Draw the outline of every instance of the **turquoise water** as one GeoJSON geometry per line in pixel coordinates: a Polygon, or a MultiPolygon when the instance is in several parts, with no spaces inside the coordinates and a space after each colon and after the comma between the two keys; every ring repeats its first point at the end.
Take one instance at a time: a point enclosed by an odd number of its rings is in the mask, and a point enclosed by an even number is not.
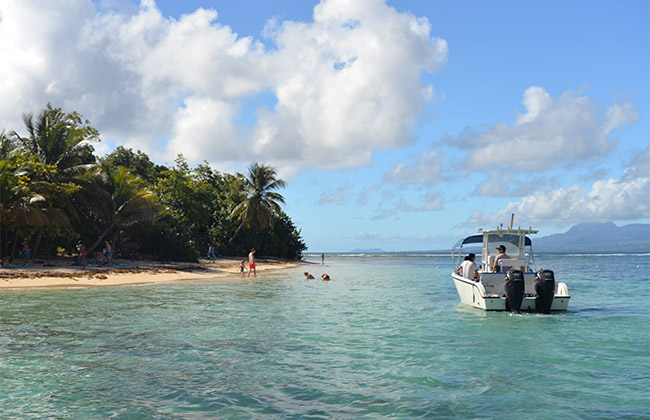
{"type": "MultiPolygon", "coordinates": [[[[261,275],[255,282],[235,279],[146,286],[65,290],[17,290],[0,292],[0,418],[49,419],[262,419],[320,418],[325,419],[395,418],[472,419],[510,418],[525,419],[650,419],[650,256],[538,256],[537,264],[556,271],[556,279],[567,282],[572,296],[568,312],[550,315],[487,313],[461,306],[449,274],[452,268],[450,257],[421,255],[327,256],[324,268],[320,264],[261,275]],[[329,282],[303,279],[305,269],[318,276],[326,271],[333,279],[329,282]]],[[[310,256],[306,259],[320,262],[320,256],[310,256]]]]}

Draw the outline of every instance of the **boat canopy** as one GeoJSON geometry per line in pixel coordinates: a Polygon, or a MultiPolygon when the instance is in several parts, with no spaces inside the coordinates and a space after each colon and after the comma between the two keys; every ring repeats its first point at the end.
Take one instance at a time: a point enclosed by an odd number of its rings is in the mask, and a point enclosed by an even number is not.
{"type": "MultiPolygon", "coordinates": [[[[460,246],[462,247],[463,245],[470,244],[482,244],[484,235],[482,234],[476,234],[478,235],[473,235],[465,238],[454,245],[454,248],[458,248],[460,246]]],[[[530,238],[529,237],[525,237],[525,246],[532,246],[532,242],[530,238]]]]}

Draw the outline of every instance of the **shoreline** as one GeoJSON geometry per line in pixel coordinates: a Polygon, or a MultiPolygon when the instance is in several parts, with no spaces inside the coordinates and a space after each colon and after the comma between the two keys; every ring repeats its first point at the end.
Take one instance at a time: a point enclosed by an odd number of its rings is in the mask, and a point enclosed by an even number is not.
{"type": "MultiPolygon", "coordinates": [[[[202,259],[198,263],[176,262],[160,262],[144,260],[126,260],[120,259],[114,267],[87,265],[86,269],[82,269],[78,266],[72,266],[72,259],[53,259],[49,260],[37,259],[27,266],[16,265],[0,268],[0,289],[64,288],[79,288],[153,284],[217,278],[225,279],[249,280],[245,271],[245,279],[240,278],[239,265],[243,258],[221,257],[213,262],[202,259]]],[[[304,264],[304,261],[286,261],[260,258],[256,260],[258,273],[291,268],[304,264]]]]}

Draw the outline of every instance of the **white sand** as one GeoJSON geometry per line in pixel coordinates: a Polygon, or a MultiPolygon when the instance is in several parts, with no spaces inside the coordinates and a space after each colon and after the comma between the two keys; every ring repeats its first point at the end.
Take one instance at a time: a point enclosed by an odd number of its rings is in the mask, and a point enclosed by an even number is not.
{"type": "MultiPolygon", "coordinates": [[[[240,279],[239,265],[243,258],[219,258],[214,262],[202,261],[198,263],[161,263],[150,261],[141,261],[119,260],[119,265],[112,267],[96,266],[88,265],[85,271],[78,266],[71,266],[72,260],[36,260],[26,267],[19,266],[0,269],[0,288],[35,288],[54,287],[58,288],[71,287],[95,287],[129,285],[173,282],[196,279],[209,278],[240,279]]],[[[287,262],[274,260],[256,259],[257,273],[267,271],[299,266],[300,262],[287,262]]],[[[246,271],[244,280],[248,280],[248,275],[246,271]]],[[[246,270],[248,265],[246,261],[246,270]]]]}

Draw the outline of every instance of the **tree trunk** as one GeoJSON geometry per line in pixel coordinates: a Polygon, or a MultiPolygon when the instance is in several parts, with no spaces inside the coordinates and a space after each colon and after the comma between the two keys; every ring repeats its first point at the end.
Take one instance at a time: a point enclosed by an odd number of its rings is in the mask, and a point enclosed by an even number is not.
{"type": "Polygon", "coordinates": [[[32,257],[34,257],[37,255],[40,245],[43,234],[40,231],[37,236],[36,240],[32,249],[32,257]]]}
{"type": "Polygon", "coordinates": [[[113,258],[115,257],[116,253],[116,246],[119,233],[119,230],[116,229],[113,235],[112,241],[110,242],[112,250],[113,258]]]}
{"type": "Polygon", "coordinates": [[[9,237],[9,230],[7,226],[4,230],[5,232],[5,239],[6,237],[5,244],[4,255],[2,256],[9,256],[9,246],[10,242],[9,237]]]}
{"type": "Polygon", "coordinates": [[[229,240],[229,242],[231,245],[234,239],[237,235],[243,226],[243,222],[242,224],[240,224],[233,235],[229,240]]]}
{"type": "Polygon", "coordinates": [[[110,224],[105,230],[93,244],[88,248],[87,249],[87,253],[90,254],[104,238],[109,232],[110,230],[113,226],[113,224],[110,224]]]}
{"type": "Polygon", "coordinates": [[[16,247],[17,243],[18,233],[16,232],[14,236],[14,238],[12,250],[10,258],[11,261],[13,262],[15,255],[16,247]]]}

